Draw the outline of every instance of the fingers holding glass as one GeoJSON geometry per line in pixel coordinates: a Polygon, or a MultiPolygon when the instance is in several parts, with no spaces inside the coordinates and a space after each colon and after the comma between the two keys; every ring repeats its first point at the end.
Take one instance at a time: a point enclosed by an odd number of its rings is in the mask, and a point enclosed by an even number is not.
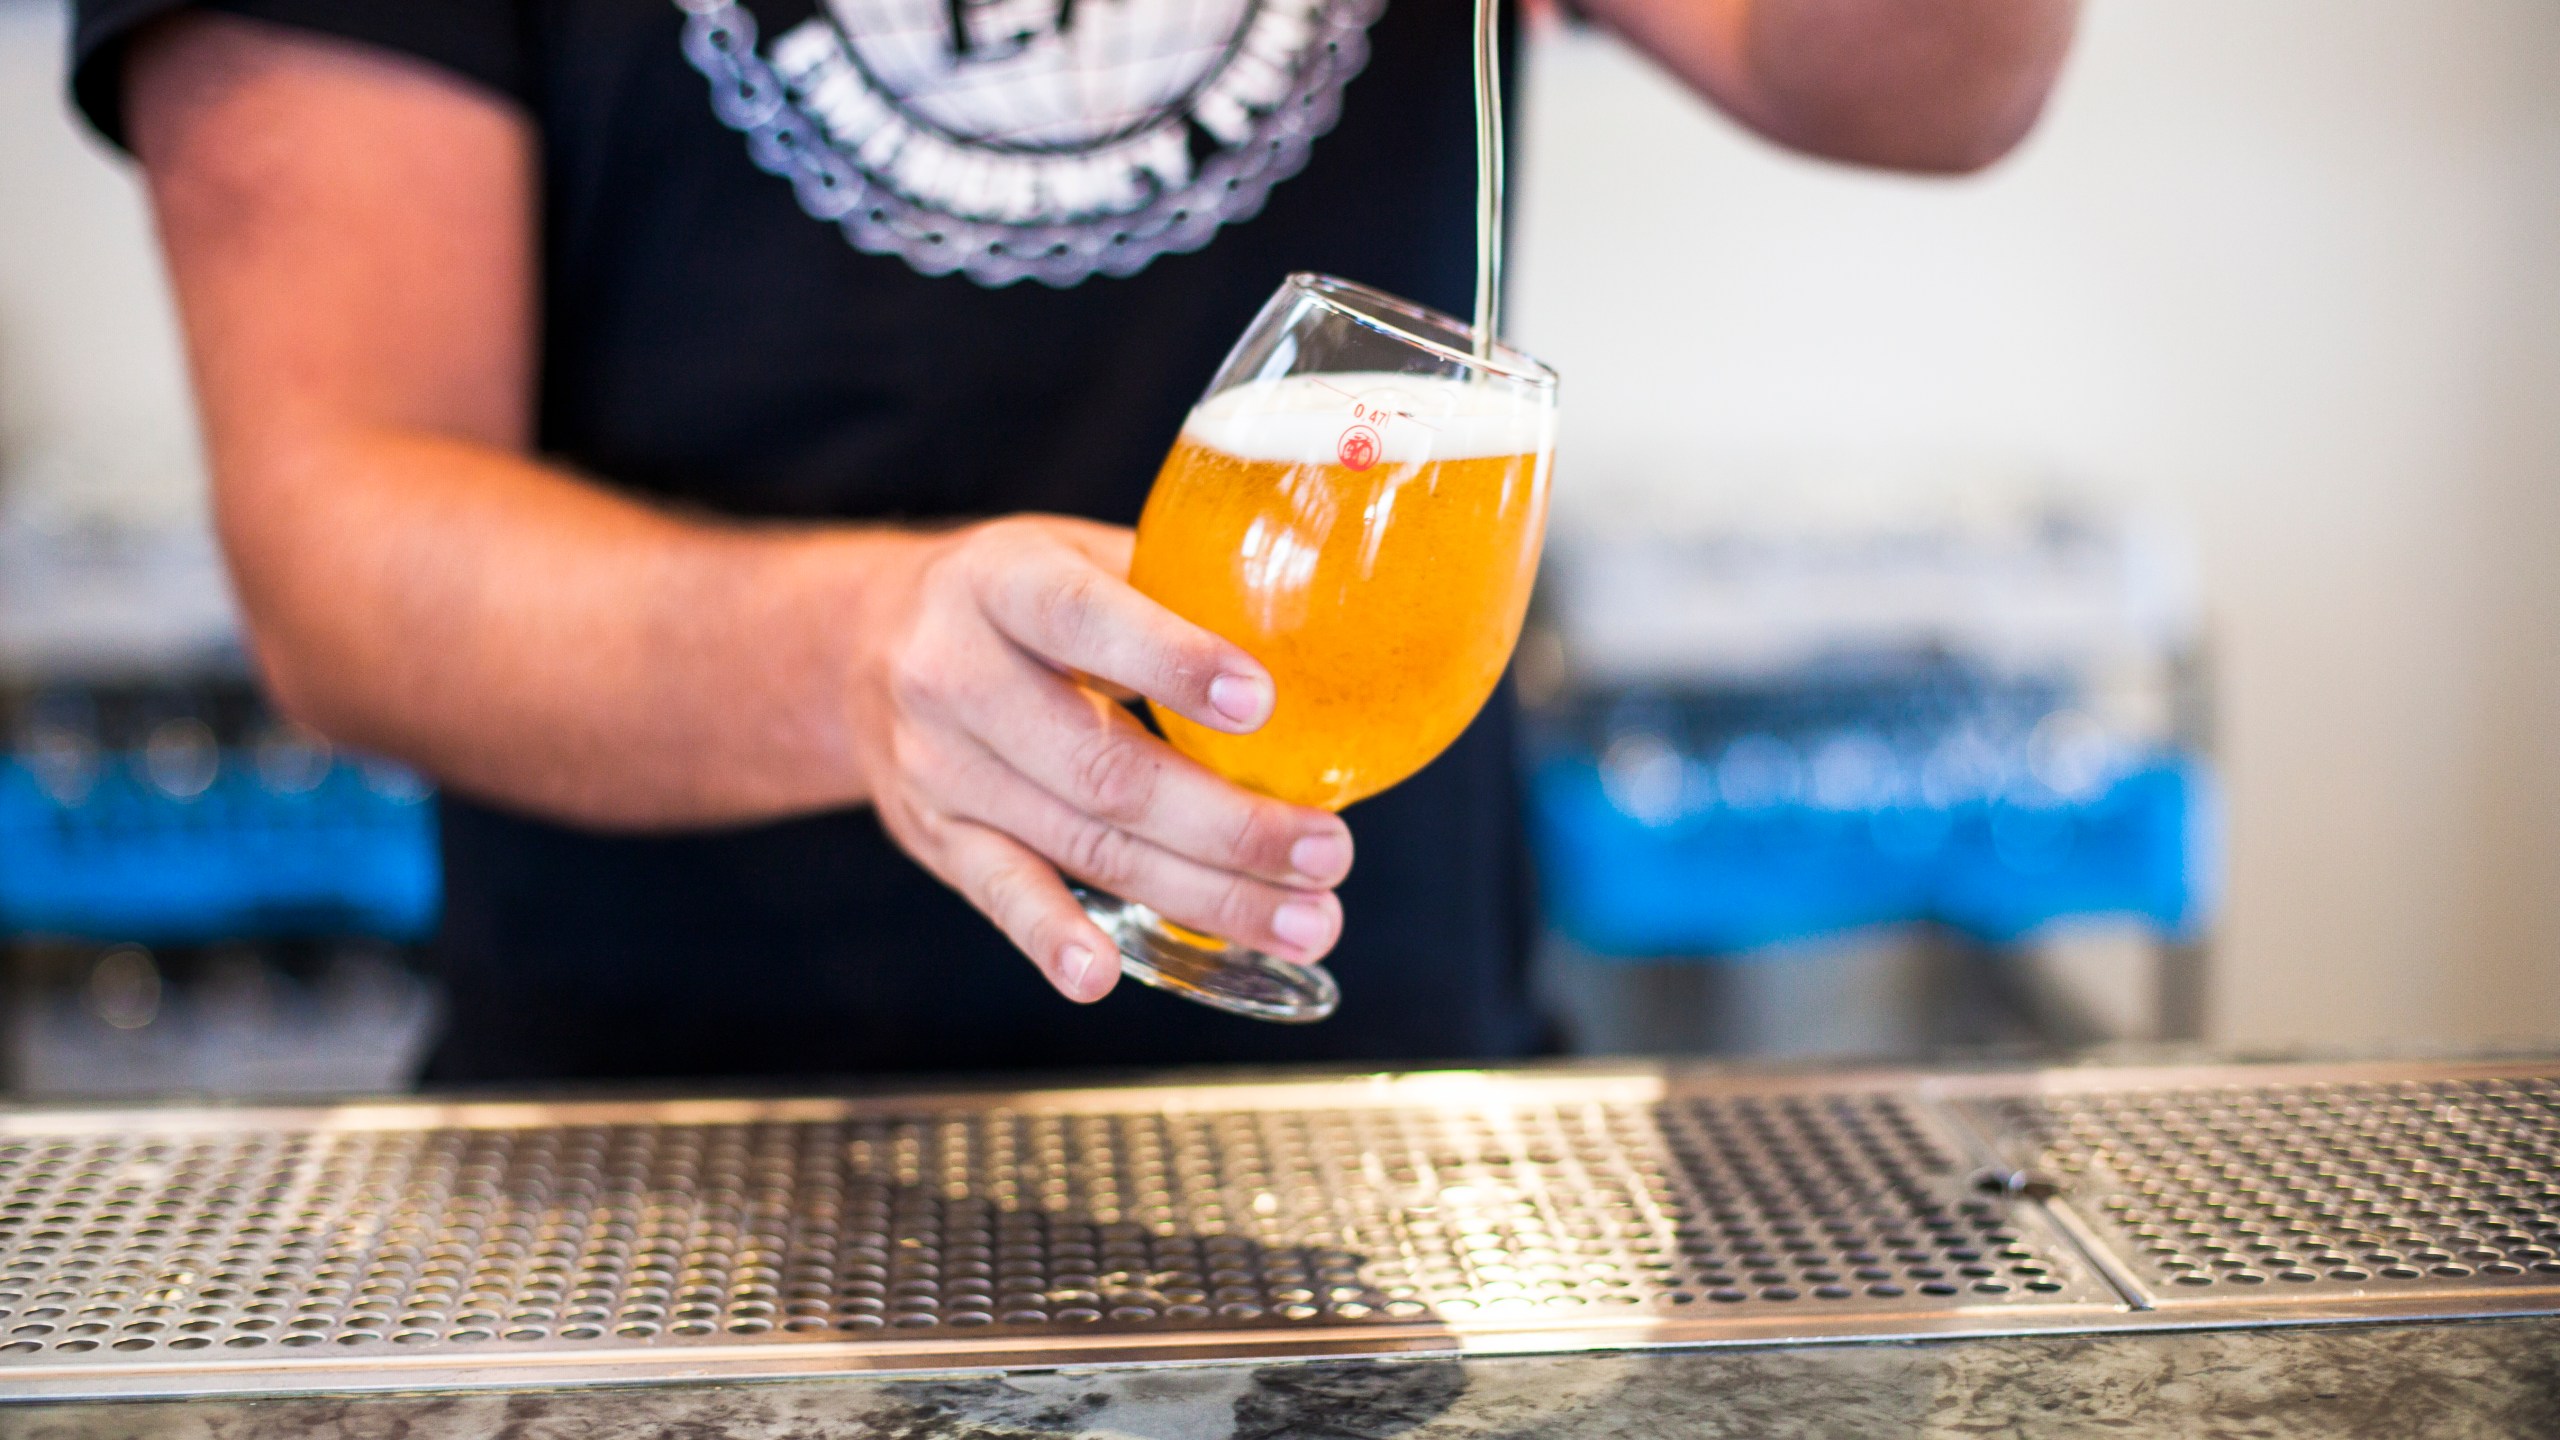
{"type": "Polygon", "coordinates": [[[1070,1000],[1090,1004],[1111,992],[1120,972],[1116,942],[1098,928],[1052,865],[1024,844],[997,830],[972,821],[927,812],[908,814],[906,823],[893,826],[907,851],[984,915],[1070,1000]]]}
{"type": "MultiPolygon", "coordinates": [[[[1006,759],[981,745],[955,740],[929,760],[918,757],[914,769],[947,815],[1012,836],[1076,880],[1143,903],[1178,924],[1255,943],[1298,963],[1314,963],[1328,951],[1341,931],[1341,908],[1328,887],[1297,883],[1288,875],[1264,878],[1216,858],[1161,845],[1126,827],[1068,803],[1026,777],[1006,759]]],[[[1139,731],[1135,743],[1161,750],[1161,743],[1139,731]]],[[[1177,767],[1188,764],[1168,752],[1165,758],[1177,767]]],[[[1242,795],[1253,806],[1273,803],[1242,795]]],[[[1223,784],[1202,774],[1211,787],[1223,784]]]]}
{"type": "Polygon", "coordinates": [[[1046,663],[1134,692],[1199,724],[1230,733],[1248,733],[1269,719],[1275,698],[1271,677],[1261,664],[1237,646],[1173,614],[1097,563],[1093,555],[1055,535],[1025,528],[1001,563],[980,571],[979,601],[998,631],[1046,663]]]}
{"type": "Polygon", "coordinates": [[[1130,713],[1023,656],[995,661],[969,677],[953,676],[952,716],[985,750],[1075,812],[1203,865],[1296,888],[1331,888],[1347,877],[1354,854],[1349,828],[1334,814],[1257,795],[1223,779],[1153,737],[1130,713]]]}

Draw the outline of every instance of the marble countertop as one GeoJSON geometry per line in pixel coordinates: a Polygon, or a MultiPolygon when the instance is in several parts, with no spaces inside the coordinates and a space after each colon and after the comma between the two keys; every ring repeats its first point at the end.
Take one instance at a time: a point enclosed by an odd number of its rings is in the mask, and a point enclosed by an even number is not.
{"type": "Polygon", "coordinates": [[[581,1440],[590,1436],[646,1436],[677,1440],[1567,1440],[1572,1437],[1788,1440],[1852,1437],[2072,1437],[2285,1440],[2415,1440],[2419,1437],[2560,1437],[2560,1318],[2427,1324],[2344,1325],[2249,1331],[2125,1334],[1460,1360],[1315,1362],[962,1377],[769,1382],[712,1386],[289,1399],[0,1406],[0,1440],[112,1440],[142,1436],[208,1440],[287,1434],[342,1440],[581,1440]]]}

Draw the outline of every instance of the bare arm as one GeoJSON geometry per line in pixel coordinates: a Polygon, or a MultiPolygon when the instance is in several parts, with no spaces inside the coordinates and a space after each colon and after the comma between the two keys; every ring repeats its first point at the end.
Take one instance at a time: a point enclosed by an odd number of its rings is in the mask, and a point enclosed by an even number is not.
{"type": "Polygon", "coordinates": [[[1925,172],[1967,172],[1985,167],[2011,150],[2031,129],[2054,83],[2075,26],[2079,0],[1584,0],[1584,8],[1741,121],[1781,144],[1827,158],[1925,172]]]}
{"type": "Polygon", "coordinates": [[[413,760],[450,786],[572,821],[631,828],[740,822],[868,801],[900,844],[985,911],[1073,997],[1094,999],[1112,986],[1111,947],[1067,895],[1059,869],[1145,900],[1177,919],[1302,959],[1330,949],[1351,844],[1338,818],[1246,794],[1182,759],[1060,671],[1096,674],[1221,729],[1249,730],[1269,712],[1271,680],[1251,658],[1126,587],[1127,532],[1082,521],[1024,518],[932,534],[858,526],[779,527],[680,519],[531,458],[538,152],[531,126],[508,106],[421,64],[256,23],[191,13],[153,30],[129,61],[130,119],[180,303],[215,475],[216,514],[260,664],[285,709],[328,734],[413,760]]]}

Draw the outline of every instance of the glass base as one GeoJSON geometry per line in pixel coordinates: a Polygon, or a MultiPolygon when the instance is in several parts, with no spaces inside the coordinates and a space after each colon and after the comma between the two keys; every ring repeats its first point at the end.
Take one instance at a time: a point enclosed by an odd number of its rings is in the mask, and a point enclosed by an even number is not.
{"type": "Polygon", "coordinates": [[[1297,964],[1226,942],[1197,943],[1175,932],[1149,907],[1079,886],[1075,892],[1088,914],[1120,948],[1123,974],[1146,984],[1228,1012],[1275,1022],[1304,1023],[1322,1020],[1334,1012],[1339,1002],[1338,986],[1322,966],[1297,964]]]}

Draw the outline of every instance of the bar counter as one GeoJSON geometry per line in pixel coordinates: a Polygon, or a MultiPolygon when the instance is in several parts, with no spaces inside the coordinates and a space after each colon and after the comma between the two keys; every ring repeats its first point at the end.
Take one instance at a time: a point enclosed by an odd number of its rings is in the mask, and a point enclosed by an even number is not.
{"type": "Polygon", "coordinates": [[[785,1099],[426,1099],[306,1106],[0,1110],[0,1439],[313,1432],[390,1440],[635,1433],[711,1437],[1118,1438],[1977,1435],[2560,1436],[2560,1063],[2485,1060],[1813,1072],[1632,1064],[1413,1074],[1195,1077],[1116,1085],[898,1091],[785,1099]]]}
{"type": "Polygon", "coordinates": [[[2106,1440],[2420,1440],[2424,1437],[2560,1436],[2560,1320],[2529,1320],[2063,1337],[1395,1362],[1341,1361],[886,1380],[864,1379],[542,1392],[37,1405],[0,1409],[0,1435],[13,1440],[227,1440],[282,1434],[326,1435],[334,1440],[573,1440],[614,1434],[689,1440],[1383,1440],[1634,1440],[1864,1440],[1868,1437],[2102,1437],[2106,1440]]]}

